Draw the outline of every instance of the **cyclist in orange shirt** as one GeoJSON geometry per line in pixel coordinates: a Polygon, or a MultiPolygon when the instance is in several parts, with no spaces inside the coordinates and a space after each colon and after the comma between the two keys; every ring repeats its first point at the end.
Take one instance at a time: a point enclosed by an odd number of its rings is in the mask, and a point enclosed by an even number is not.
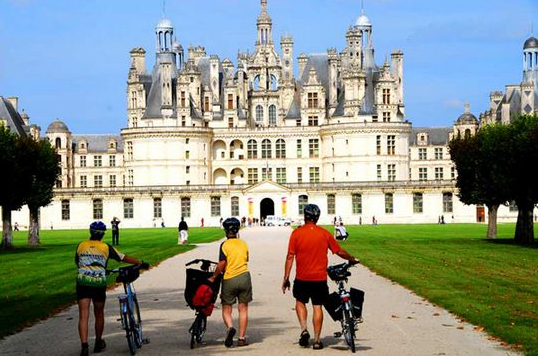
{"type": "Polygon", "coordinates": [[[296,311],[302,332],[300,333],[299,346],[308,347],[310,336],[307,327],[307,310],[306,305],[311,298],[313,307],[313,320],[314,336],[313,349],[324,349],[320,337],[323,321],[323,312],[322,307],[328,295],[327,274],[328,259],[327,254],[328,250],[353,263],[358,263],[357,259],[341,248],[338,243],[330,232],[316,225],[320,215],[320,208],[314,204],[307,204],[304,209],[304,225],[294,230],[290,237],[285,265],[285,271],[282,287],[283,293],[290,289],[289,277],[294,260],[296,261],[296,275],[293,287],[293,295],[296,300],[296,311]]]}

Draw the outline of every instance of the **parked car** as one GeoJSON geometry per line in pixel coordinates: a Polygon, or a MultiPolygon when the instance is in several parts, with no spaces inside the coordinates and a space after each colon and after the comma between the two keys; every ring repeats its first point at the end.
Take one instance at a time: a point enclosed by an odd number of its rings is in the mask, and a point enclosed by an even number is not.
{"type": "Polygon", "coordinates": [[[265,220],[265,226],[290,226],[291,224],[291,220],[283,217],[280,217],[272,215],[268,215],[265,220]]]}

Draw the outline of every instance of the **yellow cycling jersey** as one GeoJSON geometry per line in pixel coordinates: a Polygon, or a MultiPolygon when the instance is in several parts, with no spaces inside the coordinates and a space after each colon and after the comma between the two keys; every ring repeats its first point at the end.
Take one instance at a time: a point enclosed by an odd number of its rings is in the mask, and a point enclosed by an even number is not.
{"type": "Polygon", "coordinates": [[[230,279],[248,271],[248,265],[247,267],[249,256],[248,247],[245,242],[237,238],[229,238],[220,245],[219,261],[225,260],[226,262],[225,272],[223,278],[225,280],[230,279]]]}
{"type": "Polygon", "coordinates": [[[109,258],[120,261],[126,256],[110,245],[101,241],[95,240],[82,241],[78,246],[75,257],[75,261],[78,267],[77,284],[96,287],[106,287],[107,283],[106,278],[106,268],[109,258]]]}

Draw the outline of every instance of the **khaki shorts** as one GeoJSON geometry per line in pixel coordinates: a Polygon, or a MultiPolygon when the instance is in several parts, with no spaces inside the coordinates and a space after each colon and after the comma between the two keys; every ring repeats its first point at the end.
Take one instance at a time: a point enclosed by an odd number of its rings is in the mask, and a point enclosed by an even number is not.
{"type": "Polygon", "coordinates": [[[246,272],[230,279],[224,280],[222,281],[221,300],[222,304],[230,305],[235,304],[237,298],[239,303],[248,303],[253,300],[252,295],[252,287],[250,273],[246,272]]]}

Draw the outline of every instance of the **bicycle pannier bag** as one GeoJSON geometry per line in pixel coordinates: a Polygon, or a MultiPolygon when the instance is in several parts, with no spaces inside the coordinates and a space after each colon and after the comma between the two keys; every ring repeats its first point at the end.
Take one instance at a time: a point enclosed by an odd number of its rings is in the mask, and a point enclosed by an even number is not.
{"type": "Polygon", "coordinates": [[[353,311],[353,315],[357,318],[361,318],[362,316],[363,305],[364,299],[364,291],[358,289],[352,288],[350,288],[350,293],[351,301],[353,308],[352,313],[353,311]]]}
{"type": "Polygon", "coordinates": [[[343,316],[343,310],[341,304],[341,300],[339,294],[336,292],[332,292],[334,293],[329,294],[325,303],[324,306],[326,310],[334,321],[337,321],[342,320],[343,316]]]}
{"type": "Polygon", "coordinates": [[[213,291],[210,286],[204,284],[199,286],[194,295],[192,300],[192,304],[196,307],[204,307],[212,303],[213,291]]]}

